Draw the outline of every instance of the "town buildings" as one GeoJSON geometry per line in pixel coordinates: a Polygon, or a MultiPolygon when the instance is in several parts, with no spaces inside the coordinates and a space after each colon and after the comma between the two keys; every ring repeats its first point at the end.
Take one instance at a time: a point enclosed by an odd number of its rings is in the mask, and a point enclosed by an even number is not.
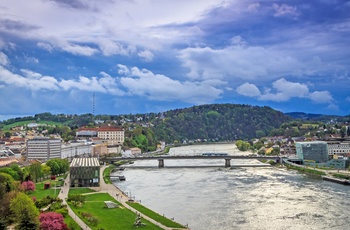
{"type": "Polygon", "coordinates": [[[61,158],[61,139],[53,139],[42,137],[37,137],[39,138],[28,139],[26,143],[26,160],[34,159],[42,161],[46,161],[50,159],[57,158],[61,158]]]}
{"type": "Polygon", "coordinates": [[[120,153],[124,142],[124,129],[117,127],[107,126],[102,127],[92,128],[82,128],[78,129],[76,133],[76,137],[80,139],[85,139],[83,138],[90,139],[94,144],[92,150],[92,155],[97,156],[106,155],[104,154],[120,153]]]}

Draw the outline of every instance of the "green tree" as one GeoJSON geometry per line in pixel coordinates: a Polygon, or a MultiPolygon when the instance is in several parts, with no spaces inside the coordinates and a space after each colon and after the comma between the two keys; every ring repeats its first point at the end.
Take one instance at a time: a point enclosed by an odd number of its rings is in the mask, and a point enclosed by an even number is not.
{"type": "Polygon", "coordinates": [[[39,225],[38,217],[39,213],[32,199],[23,193],[18,193],[16,197],[11,200],[10,208],[11,212],[15,215],[17,221],[19,222],[16,228],[21,230],[24,229],[36,229],[34,230],[38,229],[39,225]]]}
{"type": "Polygon", "coordinates": [[[37,182],[37,180],[43,176],[42,168],[40,163],[34,162],[36,163],[31,164],[29,167],[29,172],[32,180],[36,182],[37,182]]]}
{"type": "Polygon", "coordinates": [[[44,164],[42,164],[41,167],[42,172],[45,178],[46,177],[51,175],[51,169],[48,165],[44,164]]]}
{"type": "Polygon", "coordinates": [[[46,165],[50,167],[52,175],[56,175],[59,174],[60,170],[60,167],[58,163],[53,159],[48,161],[47,160],[46,165]]]}
{"type": "Polygon", "coordinates": [[[2,199],[5,194],[13,190],[14,188],[14,180],[9,174],[0,172],[0,200],[2,199]]]}

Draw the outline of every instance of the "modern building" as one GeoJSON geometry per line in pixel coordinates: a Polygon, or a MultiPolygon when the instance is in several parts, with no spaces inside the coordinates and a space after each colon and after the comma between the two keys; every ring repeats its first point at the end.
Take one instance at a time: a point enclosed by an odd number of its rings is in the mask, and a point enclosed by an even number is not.
{"type": "Polygon", "coordinates": [[[46,161],[55,158],[61,158],[61,139],[53,139],[41,137],[39,138],[28,139],[26,143],[26,158],[27,160],[34,159],[42,161],[46,161]]]}
{"type": "Polygon", "coordinates": [[[99,187],[100,185],[100,166],[99,162],[97,158],[74,158],[71,163],[70,166],[70,186],[73,187],[99,187]]]}
{"type": "Polygon", "coordinates": [[[329,160],[328,151],[328,146],[326,142],[320,141],[314,141],[312,142],[296,142],[296,149],[297,157],[305,162],[306,161],[312,161],[316,163],[324,163],[328,161],[329,160]]]}

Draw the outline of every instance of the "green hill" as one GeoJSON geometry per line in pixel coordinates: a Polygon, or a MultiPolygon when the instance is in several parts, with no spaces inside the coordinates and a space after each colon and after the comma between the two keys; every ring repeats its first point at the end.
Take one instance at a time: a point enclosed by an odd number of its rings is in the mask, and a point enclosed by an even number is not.
{"type": "Polygon", "coordinates": [[[175,140],[191,140],[202,139],[213,140],[224,140],[247,139],[265,136],[274,128],[279,128],[282,123],[293,120],[281,112],[274,110],[269,107],[263,107],[246,105],[228,104],[212,104],[208,105],[194,106],[189,108],[172,110],[165,112],[163,118],[154,123],[153,131],[156,137],[160,140],[164,140],[168,143],[171,143],[175,140]]]}

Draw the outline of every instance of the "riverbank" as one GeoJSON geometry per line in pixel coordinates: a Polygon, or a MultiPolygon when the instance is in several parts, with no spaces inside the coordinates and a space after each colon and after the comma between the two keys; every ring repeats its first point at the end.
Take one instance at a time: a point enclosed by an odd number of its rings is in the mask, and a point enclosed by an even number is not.
{"type": "MultiPolygon", "coordinates": [[[[112,184],[108,184],[103,180],[101,180],[99,191],[101,192],[103,191],[109,193],[111,196],[116,198],[122,205],[135,213],[139,213],[140,217],[141,217],[158,226],[165,230],[182,229],[184,230],[189,229],[184,226],[164,217],[160,218],[161,215],[158,214],[143,206],[130,197],[123,191],[119,189],[119,188],[112,184]],[[148,210],[146,214],[142,211],[144,210],[148,210]],[[136,204],[137,202],[137,205],[133,205],[136,204]]],[[[100,170],[101,178],[103,178],[103,172],[109,167],[107,166],[102,166],[100,170]]]]}

